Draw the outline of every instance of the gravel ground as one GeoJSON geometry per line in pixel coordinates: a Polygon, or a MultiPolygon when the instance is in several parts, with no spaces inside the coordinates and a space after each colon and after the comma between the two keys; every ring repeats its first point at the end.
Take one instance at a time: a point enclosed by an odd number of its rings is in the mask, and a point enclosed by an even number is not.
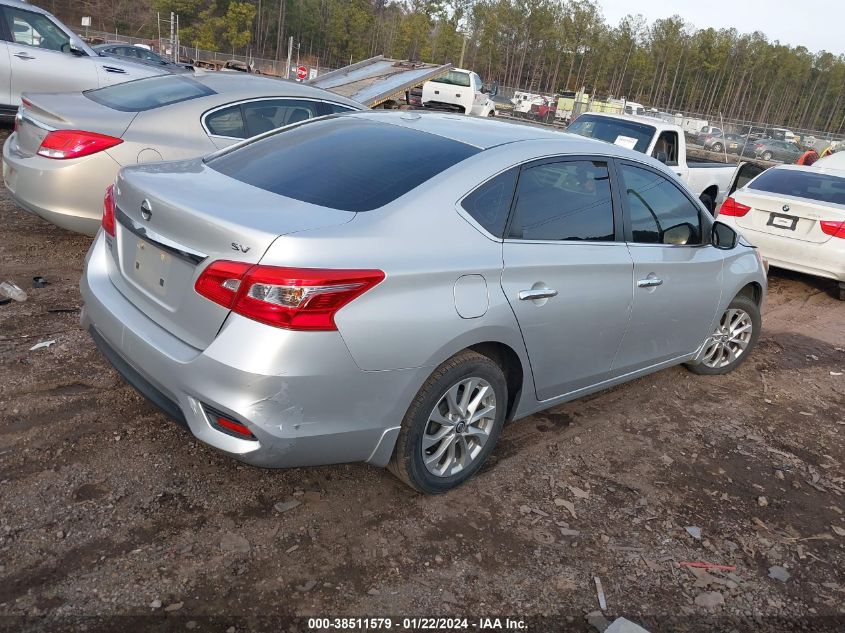
{"type": "Polygon", "coordinates": [[[461,489],[440,497],[417,496],[384,471],[358,464],[272,472],[244,466],[193,440],[122,382],[78,326],[80,299],[77,287],[89,239],[57,229],[15,208],[5,192],[0,193],[0,279],[12,279],[29,293],[28,301],[0,306],[0,630],[291,630],[285,616],[465,615],[475,617],[501,615],[532,617],[531,631],[602,629],[594,577],[601,578],[608,621],[621,614],[653,631],[706,630],[844,630],[845,619],[845,306],[832,297],[833,283],[775,270],[765,308],[763,337],[752,357],[734,374],[708,379],[676,367],[509,425],[486,470],[461,489]],[[701,561],[732,568],[703,570],[681,564],[701,561]],[[43,274],[51,285],[34,290],[30,279],[43,274]],[[297,500],[298,507],[279,513],[276,503],[297,500]],[[49,339],[55,344],[33,351],[32,345],[49,339]]]}

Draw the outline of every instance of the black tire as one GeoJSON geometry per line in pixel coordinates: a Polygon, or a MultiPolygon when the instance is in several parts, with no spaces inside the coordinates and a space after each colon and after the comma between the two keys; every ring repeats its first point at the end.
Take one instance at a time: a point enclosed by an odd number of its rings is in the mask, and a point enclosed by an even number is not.
{"type": "Polygon", "coordinates": [[[712,151],[719,153],[723,152],[724,146],[720,143],[715,143],[712,147],[712,151]]]}
{"type": "Polygon", "coordinates": [[[773,156],[771,152],[767,151],[762,154],[762,158],[767,161],[771,161],[773,156]]]}
{"type": "Polygon", "coordinates": [[[708,194],[704,193],[700,195],[700,201],[704,204],[705,208],[709,211],[711,215],[715,215],[715,202],[712,196],[708,194]]]}
{"type": "Polygon", "coordinates": [[[502,370],[496,362],[478,353],[467,350],[454,356],[439,366],[420,389],[404,417],[393,455],[387,467],[396,477],[420,493],[435,494],[446,492],[465,482],[481,468],[497,443],[506,415],[508,392],[506,379],[502,370]],[[429,471],[423,460],[423,437],[430,422],[429,417],[449,390],[467,378],[481,378],[491,385],[495,398],[495,416],[489,429],[488,439],[468,466],[456,474],[448,476],[439,476],[429,471]]]}
{"type": "MultiPolygon", "coordinates": [[[[707,365],[703,362],[685,364],[686,368],[697,375],[721,375],[731,372],[744,362],[754,349],[759,338],[761,329],[761,316],[759,307],[755,301],[746,295],[738,295],[730,303],[725,313],[735,309],[744,311],[750,318],[752,326],[751,335],[743,352],[734,360],[723,366],[716,367],[707,365]]],[[[720,316],[720,326],[725,315],[720,316]]]]}
{"type": "Polygon", "coordinates": [[[494,109],[492,110],[490,110],[487,116],[488,117],[495,117],[496,115],[496,113],[494,109]]]}
{"type": "Polygon", "coordinates": [[[835,294],[839,301],[845,301],[845,282],[838,282],[837,292],[835,294]]]}

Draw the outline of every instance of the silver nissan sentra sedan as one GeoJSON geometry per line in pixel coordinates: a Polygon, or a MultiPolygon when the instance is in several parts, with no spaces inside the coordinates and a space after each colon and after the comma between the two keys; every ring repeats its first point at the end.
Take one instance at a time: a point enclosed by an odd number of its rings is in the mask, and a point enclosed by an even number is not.
{"type": "Polygon", "coordinates": [[[365,112],[309,121],[202,159],[124,168],[106,197],[103,226],[89,252],[81,285],[85,305],[81,321],[105,355],[130,383],[206,443],[245,462],[270,468],[359,461],[386,467],[418,491],[435,494],[452,488],[476,473],[493,450],[505,422],[681,362],[698,374],[721,374],[735,369],[751,352],[759,336],[766,277],[762,258],[730,228],[715,221],[663,164],[622,147],[523,125],[444,114],[405,112],[365,112]]]}
{"type": "Polygon", "coordinates": [[[94,236],[101,223],[103,193],[121,166],[157,161],[199,157],[264,132],[315,117],[364,109],[359,103],[327,91],[287,81],[243,73],[199,72],[148,78],[79,93],[26,94],[16,117],[16,128],[3,145],[3,177],[7,188],[20,206],[61,227],[94,236]]]}

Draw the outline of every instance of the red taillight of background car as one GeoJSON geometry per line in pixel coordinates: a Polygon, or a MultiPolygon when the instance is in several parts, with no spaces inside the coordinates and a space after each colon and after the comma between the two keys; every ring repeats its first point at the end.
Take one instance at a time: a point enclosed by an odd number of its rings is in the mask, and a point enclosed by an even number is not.
{"type": "Polygon", "coordinates": [[[718,215],[741,217],[745,216],[751,209],[751,207],[737,202],[734,198],[728,197],[724,202],[719,211],[718,215]]]}
{"type": "Polygon", "coordinates": [[[821,230],[826,234],[838,238],[845,239],[845,221],[820,221],[821,230]]]}
{"type": "Polygon", "coordinates": [[[114,190],[114,185],[109,185],[106,190],[104,197],[102,224],[104,231],[111,236],[115,236],[115,213],[114,190]]]}
{"type": "Polygon", "coordinates": [[[341,308],[385,279],[384,271],[376,270],[352,270],[300,269],[246,264],[223,260],[212,263],[200,274],[194,289],[201,295],[248,318],[276,327],[294,330],[337,330],[333,317],[341,308]]]}
{"type": "Polygon", "coordinates": [[[48,133],[42,142],[37,153],[41,156],[48,158],[61,160],[81,157],[93,154],[110,148],[122,143],[122,139],[91,132],[72,130],[57,130],[48,133]]]}

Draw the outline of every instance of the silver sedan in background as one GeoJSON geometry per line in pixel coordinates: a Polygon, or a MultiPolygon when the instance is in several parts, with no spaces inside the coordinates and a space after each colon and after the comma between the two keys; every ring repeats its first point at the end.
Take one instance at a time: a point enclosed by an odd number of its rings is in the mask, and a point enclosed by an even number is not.
{"type": "Polygon", "coordinates": [[[129,382],[208,445],[253,465],[283,467],[359,461],[387,467],[415,489],[429,494],[449,490],[477,472],[493,450],[505,422],[681,362],[699,374],[722,374],[735,368],[749,355],[759,335],[766,278],[761,257],[730,228],[712,220],[700,202],[660,162],[624,148],[549,130],[457,115],[369,111],[305,122],[207,158],[122,169],[105,203],[102,228],[88,254],[81,285],[84,307],[82,322],[104,354],[129,382]]]}
{"type": "Polygon", "coordinates": [[[15,130],[3,146],[3,177],[7,188],[20,206],[63,228],[93,236],[100,224],[103,194],[120,167],[140,163],[196,157],[224,148],[245,138],[311,118],[364,109],[359,103],[323,90],[287,81],[241,74],[198,72],[154,77],[78,93],[26,94],[17,115],[15,130]]]}

